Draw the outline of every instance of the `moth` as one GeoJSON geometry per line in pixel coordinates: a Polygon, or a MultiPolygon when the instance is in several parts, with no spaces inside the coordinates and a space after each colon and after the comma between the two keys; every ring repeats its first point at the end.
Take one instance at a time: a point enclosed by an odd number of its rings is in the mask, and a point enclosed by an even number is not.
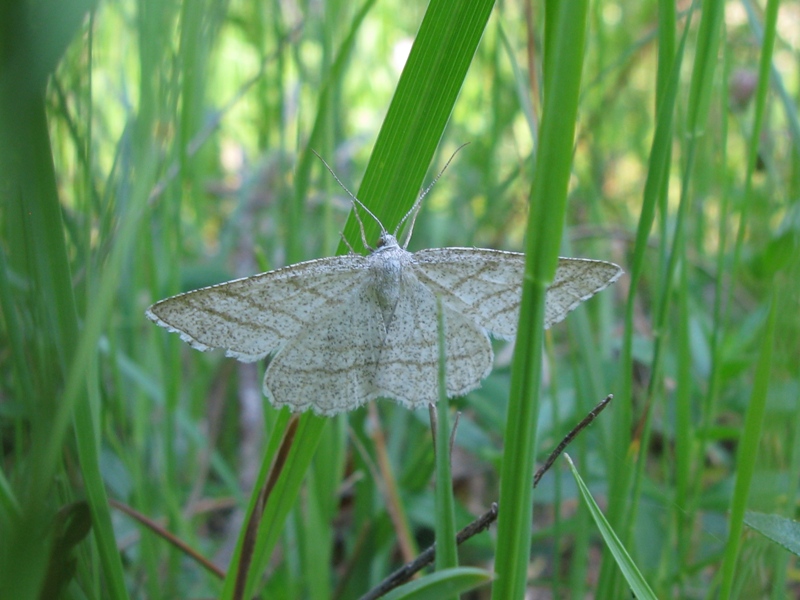
{"type": "MultiPolygon", "coordinates": [[[[412,409],[436,402],[438,395],[438,295],[445,322],[446,390],[449,397],[460,396],[478,387],[493,367],[493,353],[489,335],[508,340],[516,336],[525,254],[489,249],[451,247],[407,252],[413,221],[403,245],[383,227],[376,247],[366,256],[351,254],[312,260],[174,296],[153,304],[146,312],[147,317],[201,351],[219,348],[240,361],[252,362],[271,357],[263,382],[263,392],[274,407],[288,406],[293,412],[311,409],[324,416],[352,410],[377,397],[390,398],[412,409]]],[[[545,328],[563,320],[568,312],[622,276],[622,268],[610,262],[577,258],[560,258],[554,280],[546,293],[545,328]]],[[[400,223],[397,230],[417,208],[427,189],[400,223]]],[[[354,202],[379,222],[351,193],[354,202]]],[[[359,220],[365,247],[363,223],[359,220]]]]}

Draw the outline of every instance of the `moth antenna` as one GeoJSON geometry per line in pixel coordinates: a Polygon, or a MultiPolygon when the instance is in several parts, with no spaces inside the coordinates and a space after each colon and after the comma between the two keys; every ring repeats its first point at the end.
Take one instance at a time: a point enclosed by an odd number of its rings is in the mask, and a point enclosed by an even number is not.
{"type": "Polygon", "coordinates": [[[341,239],[349,249],[350,254],[356,254],[353,248],[350,244],[346,237],[344,235],[342,230],[340,233],[340,237],[341,239]]]}
{"type": "MultiPolygon", "coordinates": [[[[419,202],[424,196],[424,194],[428,192],[426,191],[418,200],[412,208],[413,212],[413,215],[410,221],[409,226],[402,245],[403,249],[406,249],[409,242],[411,238],[416,220],[419,214],[421,209],[421,205],[419,202]]],[[[398,226],[402,224],[406,217],[403,218],[398,226]]]]}
{"type": "Polygon", "coordinates": [[[358,210],[356,204],[353,204],[353,211],[356,219],[358,223],[363,246],[368,249],[372,251],[372,247],[368,243],[366,239],[365,230],[363,222],[361,218],[358,210]]]}
{"type": "Polygon", "coordinates": [[[469,141],[458,147],[453,153],[440,171],[427,187],[423,191],[410,209],[399,222],[394,232],[395,238],[400,229],[409,217],[412,216],[410,223],[408,232],[405,237],[403,248],[405,249],[410,240],[416,218],[419,213],[421,207],[421,203],[424,198],[438,181],[444,173],[459,151],[469,144],[469,141]]]}
{"type": "Polygon", "coordinates": [[[367,249],[374,250],[367,242],[363,222],[356,207],[360,207],[374,219],[381,229],[382,233],[387,233],[385,228],[381,222],[364,203],[359,200],[342,182],[333,170],[328,164],[315,150],[311,149],[311,151],[324,165],[339,185],[349,196],[353,205],[354,213],[360,228],[362,242],[367,249]]]}

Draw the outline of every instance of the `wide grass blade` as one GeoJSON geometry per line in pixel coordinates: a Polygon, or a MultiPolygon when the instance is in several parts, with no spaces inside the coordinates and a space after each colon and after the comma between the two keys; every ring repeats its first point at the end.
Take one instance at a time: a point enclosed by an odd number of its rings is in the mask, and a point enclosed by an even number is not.
{"type": "MultiPolygon", "coordinates": [[[[358,196],[382,222],[391,232],[416,199],[452,111],[493,6],[490,0],[467,1],[463,0],[453,1],[433,0],[428,7],[379,134],[359,191],[358,196]]],[[[344,230],[346,239],[360,239],[357,221],[352,215],[344,230]]],[[[368,240],[376,239],[379,229],[378,224],[367,220],[364,224],[368,240]]],[[[338,250],[343,253],[347,249],[342,242],[338,250]]]]}

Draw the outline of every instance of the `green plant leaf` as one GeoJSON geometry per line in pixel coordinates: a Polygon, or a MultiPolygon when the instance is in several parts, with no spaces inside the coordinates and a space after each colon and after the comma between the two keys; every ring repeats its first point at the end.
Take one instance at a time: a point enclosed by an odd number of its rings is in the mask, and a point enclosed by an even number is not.
{"type": "Polygon", "coordinates": [[[565,455],[581,495],[589,509],[592,516],[605,542],[606,546],[610,551],[635,597],[639,600],[658,600],[639,570],[626,549],[622,544],[595,501],[586,485],[580,476],[569,455],[565,455]]]}
{"type": "Polygon", "coordinates": [[[800,522],[778,515],[761,513],[753,511],[746,511],[744,519],[745,524],[795,555],[800,557],[800,522]]]}
{"type": "Polygon", "coordinates": [[[545,95],[539,149],[536,156],[536,169],[530,195],[530,211],[527,226],[526,259],[518,331],[528,333],[517,337],[512,370],[511,388],[505,431],[505,444],[501,473],[496,568],[498,578],[493,588],[493,600],[524,597],[530,551],[532,511],[532,483],[540,393],[542,382],[541,360],[544,337],[545,293],[555,273],[565,218],[568,183],[572,165],[573,144],[582,71],[588,2],[581,1],[548,4],[546,39],[549,43],[545,52],[545,95]]]}
{"type": "Polygon", "coordinates": [[[486,584],[492,580],[492,573],[481,569],[468,567],[459,567],[435,572],[397,588],[382,597],[385,600],[438,600],[442,598],[455,596],[486,584]]]}

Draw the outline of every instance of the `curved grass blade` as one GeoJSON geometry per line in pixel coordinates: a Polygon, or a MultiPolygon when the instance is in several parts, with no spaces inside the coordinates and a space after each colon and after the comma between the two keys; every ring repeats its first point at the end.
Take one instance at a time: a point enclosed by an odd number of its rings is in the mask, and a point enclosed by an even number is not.
{"type": "Polygon", "coordinates": [[[581,495],[586,503],[592,516],[602,536],[616,563],[619,567],[635,598],[639,600],[657,600],[656,596],[646,581],[596,503],[593,498],[588,488],[583,481],[568,454],[565,454],[581,495]]]}
{"type": "Polygon", "coordinates": [[[383,596],[383,600],[438,600],[445,597],[452,597],[484,585],[492,580],[492,574],[485,570],[469,567],[459,567],[436,572],[399,587],[383,596]]]}

